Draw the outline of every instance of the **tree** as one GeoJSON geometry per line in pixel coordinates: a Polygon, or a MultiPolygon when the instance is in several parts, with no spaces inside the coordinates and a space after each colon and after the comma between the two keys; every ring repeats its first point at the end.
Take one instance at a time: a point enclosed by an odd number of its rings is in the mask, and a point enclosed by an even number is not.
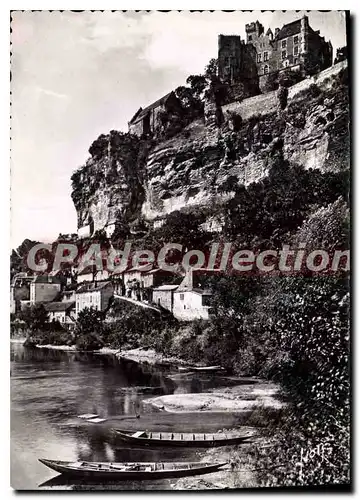
{"type": "Polygon", "coordinates": [[[32,331],[40,330],[46,328],[48,321],[48,315],[43,304],[35,304],[27,307],[19,313],[19,319],[25,322],[27,328],[32,331]]]}
{"type": "Polygon", "coordinates": [[[207,85],[207,81],[204,75],[191,75],[186,79],[186,83],[191,86],[190,87],[192,91],[194,97],[198,99],[202,99],[203,97],[203,93],[207,85]]]}
{"type": "Polygon", "coordinates": [[[103,328],[103,324],[104,314],[96,309],[92,307],[90,308],[85,308],[79,312],[75,328],[75,334],[78,335],[83,334],[81,335],[86,335],[95,331],[100,333],[103,328]]]}
{"type": "Polygon", "coordinates": [[[89,152],[91,156],[95,158],[99,158],[107,154],[109,141],[109,137],[103,134],[101,134],[91,145],[89,149],[89,152]]]}
{"type": "Polygon", "coordinates": [[[218,60],[212,57],[206,66],[204,71],[205,75],[206,78],[211,79],[217,76],[218,68],[218,60]]]}
{"type": "Polygon", "coordinates": [[[96,350],[104,346],[104,342],[103,337],[105,336],[106,330],[104,323],[104,314],[101,312],[91,307],[92,308],[86,308],[79,312],[75,328],[76,345],[78,349],[85,350],[96,350]]]}

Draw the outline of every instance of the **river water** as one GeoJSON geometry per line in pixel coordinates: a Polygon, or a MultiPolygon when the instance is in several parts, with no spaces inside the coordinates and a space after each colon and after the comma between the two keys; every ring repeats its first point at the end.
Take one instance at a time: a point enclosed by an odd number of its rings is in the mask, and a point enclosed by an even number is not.
{"type": "Polygon", "coordinates": [[[167,461],[200,460],[201,456],[196,452],[184,449],[155,450],[119,448],[109,430],[98,424],[83,426],[79,415],[87,413],[98,414],[102,419],[117,415],[134,418],[135,411],[145,416],[159,411],[141,402],[146,398],[176,392],[200,392],[217,383],[213,377],[208,379],[198,375],[184,381],[173,380],[169,376],[169,368],[160,369],[128,361],[117,360],[114,356],[110,356],[44,349],[28,348],[19,343],[11,343],[11,486],[17,490],[50,489],[71,489],[75,490],[90,489],[170,489],[176,480],[150,481],[104,485],[90,484],[73,481],[69,483],[39,462],[37,458],[45,458],[62,460],[111,461],[167,461]]]}

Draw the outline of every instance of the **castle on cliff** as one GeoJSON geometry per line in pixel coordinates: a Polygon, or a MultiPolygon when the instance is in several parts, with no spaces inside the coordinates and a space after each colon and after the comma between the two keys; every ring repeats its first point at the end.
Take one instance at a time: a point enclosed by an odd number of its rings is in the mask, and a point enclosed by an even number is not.
{"type": "MultiPolygon", "coordinates": [[[[218,52],[217,75],[220,81],[230,86],[234,100],[253,96],[267,91],[269,80],[284,71],[291,71],[299,73],[301,79],[313,75],[331,66],[333,58],[332,43],[321,36],[319,31],[314,31],[309,24],[308,15],[275,29],[275,33],[269,28],[266,33],[262,24],[258,21],[245,25],[246,35],[246,42],[238,35],[218,35],[218,52]]],[[[161,126],[161,116],[180,116],[182,112],[180,101],[173,91],[144,108],[140,107],[128,123],[129,132],[140,137],[151,135],[161,126]]]]}
{"type": "Polygon", "coordinates": [[[221,80],[230,84],[234,84],[258,78],[259,86],[262,91],[265,87],[270,75],[289,69],[293,71],[298,71],[305,77],[319,72],[331,66],[333,57],[333,51],[331,42],[322,37],[319,31],[314,31],[309,24],[308,16],[303,16],[302,18],[284,25],[281,29],[276,28],[274,34],[270,28],[265,32],[263,25],[258,21],[246,25],[246,42],[236,35],[218,35],[218,75],[221,80]]]}

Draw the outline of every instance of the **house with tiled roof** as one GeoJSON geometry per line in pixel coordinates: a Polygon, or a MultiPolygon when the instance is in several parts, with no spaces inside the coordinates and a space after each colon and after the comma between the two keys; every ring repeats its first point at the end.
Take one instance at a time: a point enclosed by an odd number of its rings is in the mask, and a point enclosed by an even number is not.
{"type": "Polygon", "coordinates": [[[43,275],[34,276],[34,277],[30,284],[30,304],[43,303],[54,301],[59,295],[61,290],[61,283],[60,279],[56,276],[43,275]]]}
{"type": "Polygon", "coordinates": [[[93,308],[98,311],[103,312],[108,309],[112,297],[114,292],[113,284],[109,281],[100,282],[84,283],[77,288],[75,295],[75,310],[77,315],[86,308],[93,308]]]}
{"type": "Polygon", "coordinates": [[[167,94],[144,108],[144,109],[140,107],[128,123],[129,132],[140,137],[147,137],[153,135],[158,127],[159,129],[163,124],[162,118],[163,114],[179,114],[182,110],[180,102],[173,91],[172,91],[167,94]]]}
{"type": "Polygon", "coordinates": [[[74,324],[75,320],[74,314],[75,310],[75,301],[63,301],[59,302],[51,302],[44,305],[45,309],[48,313],[48,318],[50,322],[57,321],[61,323],[61,324],[70,325],[74,324]]]}

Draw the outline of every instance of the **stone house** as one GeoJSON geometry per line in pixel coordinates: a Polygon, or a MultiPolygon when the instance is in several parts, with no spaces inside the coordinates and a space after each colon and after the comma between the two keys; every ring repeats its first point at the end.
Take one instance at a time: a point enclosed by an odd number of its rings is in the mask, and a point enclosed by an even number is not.
{"type": "Polygon", "coordinates": [[[61,296],[61,302],[68,302],[75,301],[75,290],[63,290],[61,296]]]}
{"type": "Polygon", "coordinates": [[[89,266],[81,270],[77,275],[77,283],[89,282],[98,281],[103,281],[108,279],[109,277],[109,272],[106,270],[98,270],[97,271],[96,266],[89,266]]]}
{"type": "Polygon", "coordinates": [[[86,308],[93,308],[99,311],[103,312],[108,308],[111,299],[113,295],[113,286],[110,281],[101,282],[87,283],[82,285],[76,290],[75,297],[76,316],[83,310],[86,308]]]}
{"type": "Polygon", "coordinates": [[[69,325],[73,325],[75,321],[74,313],[75,311],[75,301],[69,301],[65,302],[61,301],[62,302],[52,302],[45,304],[45,309],[48,313],[50,322],[54,321],[58,321],[62,324],[69,325]]]}
{"type": "Polygon", "coordinates": [[[208,320],[211,312],[210,301],[212,293],[206,286],[206,278],[209,274],[218,275],[223,271],[208,269],[198,269],[188,268],[186,272],[184,279],[174,292],[172,313],[178,320],[190,321],[196,319],[203,319],[208,320]]]}
{"type": "Polygon", "coordinates": [[[10,313],[16,313],[21,310],[21,301],[30,302],[30,283],[34,280],[34,276],[29,276],[25,273],[19,273],[13,277],[10,288],[10,313]]]}
{"type": "Polygon", "coordinates": [[[39,275],[34,277],[30,284],[30,304],[32,305],[40,302],[44,303],[54,301],[59,294],[61,290],[61,284],[59,278],[46,275],[39,275]]]}
{"type": "Polygon", "coordinates": [[[153,288],[152,293],[152,302],[157,305],[173,313],[174,297],[174,293],[178,287],[178,285],[170,285],[166,284],[153,288]]]}
{"type": "Polygon", "coordinates": [[[139,109],[128,123],[129,132],[140,137],[147,137],[155,134],[157,130],[164,126],[163,118],[164,114],[171,115],[178,115],[183,111],[179,100],[173,91],[172,91],[148,106],[144,109],[140,107],[139,109]]]}
{"type": "Polygon", "coordinates": [[[128,270],[124,271],[122,275],[123,279],[123,288],[125,292],[125,296],[132,299],[137,300],[142,300],[141,293],[142,288],[143,288],[142,284],[142,280],[144,273],[150,268],[146,266],[141,266],[139,267],[134,267],[128,270]]]}
{"type": "Polygon", "coordinates": [[[229,36],[219,35],[219,50],[218,65],[219,77],[225,81],[231,77],[233,82],[246,80],[248,76],[244,62],[244,55],[250,53],[245,47],[251,46],[254,50],[253,54],[254,62],[256,66],[260,89],[264,90],[270,74],[288,69],[300,72],[303,77],[317,73],[331,66],[333,55],[331,42],[326,40],[321,36],[319,31],[314,31],[309,24],[308,16],[303,16],[302,18],[287,24],[283,25],[281,29],[276,28],[274,34],[270,28],[265,32],[263,25],[258,21],[245,25],[246,37],[246,44],[234,35],[229,36]]]}
{"type": "Polygon", "coordinates": [[[189,321],[196,319],[201,319],[208,320],[210,316],[210,299],[212,294],[209,290],[192,288],[194,289],[183,289],[180,287],[174,291],[173,310],[172,310],[174,317],[180,320],[189,321]]]}
{"type": "Polygon", "coordinates": [[[167,284],[174,278],[174,272],[156,268],[151,270],[151,265],[147,266],[135,267],[128,270],[123,273],[123,287],[125,291],[125,295],[136,300],[154,302],[152,294],[153,289],[162,285],[167,284]]]}
{"type": "Polygon", "coordinates": [[[144,288],[156,287],[164,284],[170,279],[174,277],[174,273],[163,269],[156,268],[151,270],[144,273],[142,277],[142,284],[144,288]]]}

